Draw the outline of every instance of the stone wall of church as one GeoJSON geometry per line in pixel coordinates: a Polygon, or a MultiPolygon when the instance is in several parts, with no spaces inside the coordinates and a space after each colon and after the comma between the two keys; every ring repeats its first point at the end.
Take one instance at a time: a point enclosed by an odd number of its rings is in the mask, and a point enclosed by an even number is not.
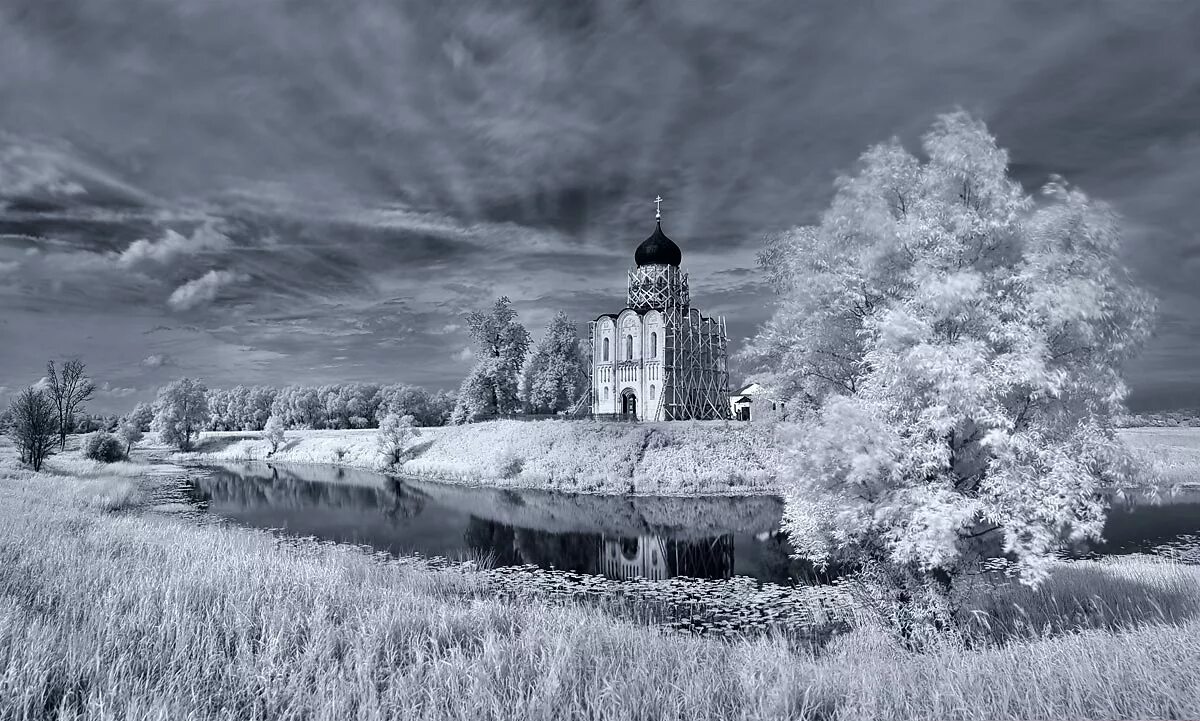
{"type": "Polygon", "coordinates": [[[642,313],[626,308],[614,319],[608,316],[598,319],[595,324],[592,366],[595,394],[592,411],[598,414],[620,414],[623,410],[623,394],[631,392],[636,399],[637,417],[642,420],[655,420],[661,394],[663,345],[663,326],[661,314],[653,310],[642,313]]]}

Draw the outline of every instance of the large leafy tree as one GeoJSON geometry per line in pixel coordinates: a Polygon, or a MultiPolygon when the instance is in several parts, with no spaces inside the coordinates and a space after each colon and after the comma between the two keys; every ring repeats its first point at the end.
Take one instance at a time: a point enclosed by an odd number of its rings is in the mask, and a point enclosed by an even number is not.
{"type": "Polygon", "coordinates": [[[1115,216],[1106,206],[1055,180],[1034,200],[1007,176],[1007,158],[982,123],[960,112],[940,117],[923,139],[924,160],[892,141],[864,152],[856,173],[838,180],[834,199],[818,225],[786,232],[762,256],[783,296],[778,311],[755,339],[750,357],[761,365],[762,379],[779,391],[806,400],[811,411],[795,428],[785,524],[799,555],[821,562],[835,559],[888,570],[893,579],[916,579],[927,587],[948,586],[957,573],[984,553],[1008,552],[1026,583],[1041,581],[1054,551],[1068,540],[1099,537],[1106,511],[1096,492],[1128,480],[1132,465],[1112,426],[1127,391],[1119,370],[1147,336],[1154,305],[1118,261],[1122,237],[1115,216]]]}
{"type": "Polygon", "coordinates": [[[468,422],[517,413],[520,407],[518,380],[530,343],[529,333],[518,321],[507,296],[498,298],[490,312],[475,311],[466,316],[468,331],[475,345],[476,364],[461,386],[452,419],[456,423],[468,422]]]}
{"type": "Polygon", "coordinates": [[[151,428],[158,433],[161,442],[174,446],[183,451],[191,450],[194,435],[198,435],[208,420],[207,388],[201,382],[188,378],[183,378],[159,389],[155,403],[155,416],[151,428]]]}
{"type": "Polygon", "coordinates": [[[586,361],[579,347],[579,341],[575,325],[564,312],[560,311],[551,319],[526,368],[523,390],[531,411],[535,413],[556,413],[570,409],[579,398],[586,386],[588,379],[586,361]]]}

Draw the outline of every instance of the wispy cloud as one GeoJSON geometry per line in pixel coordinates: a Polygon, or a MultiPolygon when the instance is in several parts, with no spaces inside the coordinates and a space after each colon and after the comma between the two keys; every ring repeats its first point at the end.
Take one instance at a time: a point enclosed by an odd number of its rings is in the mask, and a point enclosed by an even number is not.
{"type": "Polygon", "coordinates": [[[85,189],[77,182],[73,181],[63,167],[63,156],[47,148],[18,141],[11,137],[0,135],[0,182],[0,199],[35,195],[66,196],[82,194],[85,189]]]}
{"type": "Polygon", "coordinates": [[[186,311],[213,302],[224,287],[234,283],[246,281],[246,276],[228,270],[211,270],[206,274],[175,289],[169,298],[168,303],[172,309],[179,311],[186,311]]]}
{"type": "Polygon", "coordinates": [[[101,394],[115,399],[126,398],[138,393],[138,389],[131,387],[117,387],[112,385],[108,382],[103,382],[98,390],[101,394]]]}

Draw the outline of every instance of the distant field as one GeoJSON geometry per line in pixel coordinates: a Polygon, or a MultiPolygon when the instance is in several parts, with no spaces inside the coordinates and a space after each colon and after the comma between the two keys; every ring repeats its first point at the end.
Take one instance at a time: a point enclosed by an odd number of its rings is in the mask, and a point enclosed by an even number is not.
{"type": "Polygon", "coordinates": [[[1119,435],[1143,460],[1149,469],[1158,475],[1163,485],[1200,486],[1200,427],[1149,427],[1120,429],[1119,435]]]}

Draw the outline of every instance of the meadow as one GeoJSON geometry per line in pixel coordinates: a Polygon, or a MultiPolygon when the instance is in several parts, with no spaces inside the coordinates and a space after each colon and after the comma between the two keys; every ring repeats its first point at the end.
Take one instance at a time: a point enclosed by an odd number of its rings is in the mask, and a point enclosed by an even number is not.
{"type": "Polygon", "coordinates": [[[483,574],[429,568],[416,562],[383,559],[358,548],[306,542],[154,510],[155,488],[180,469],[139,460],[107,467],[62,454],[38,475],[17,467],[11,444],[0,442],[0,718],[543,719],[917,719],[1195,718],[1200,711],[1200,568],[1147,559],[1063,564],[1037,592],[1003,581],[980,581],[962,635],[919,653],[908,650],[868,621],[820,646],[777,633],[718,640],[665,631],[588,608],[531,597],[505,600],[490,594],[483,574]]]}

